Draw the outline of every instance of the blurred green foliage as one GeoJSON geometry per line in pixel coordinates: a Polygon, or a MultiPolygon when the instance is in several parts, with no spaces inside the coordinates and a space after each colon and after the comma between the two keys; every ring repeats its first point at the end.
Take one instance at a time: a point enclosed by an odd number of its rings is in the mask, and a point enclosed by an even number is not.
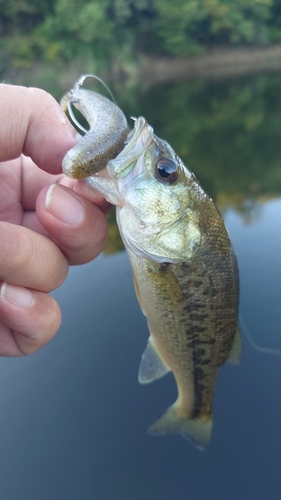
{"type": "Polygon", "coordinates": [[[70,60],[90,52],[94,58],[111,61],[120,54],[127,58],[134,58],[137,53],[174,56],[186,56],[200,52],[219,44],[234,45],[249,44],[264,44],[281,39],[281,0],[172,0],[97,0],[27,0],[0,0],[0,57],[5,60],[5,54],[9,53],[15,65],[25,64],[35,58],[42,58],[49,61],[70,60]]]}
{"type": "MultiPolygon", "coordinates": [[[[60,73],[69,73],[73,58],[80,59],[84,71],[86,58],[102,61],[103,66],[117,60],[129,61],[139,54],[178,56],[186,56],[198,53],[217,45],[267,44],[281,40],[281,0],[173,0],[55,0],[28,0],[0,0],[0,71],[5,65],[28,66],[36,59],[52,62],[69,61],[69,69],[64,68],[60,73]]],[[[232,81],[210,82],[202,80],[146,88],[142,85],[128,88],[123,85],[113,89],[120,106],[128,116],[142,115],[146,117],[158,136],[168,141],[184,161],[189,169],[195,173],[205,190],[223,210],[232,205],[249,221],[258,201],[281,193],[281,75],[275,75],[236,79],[232,81]]],[[[56,66],[51,64],[52,72],[41,63],[39,69],[40,80],[32,81],[28,72],[28,80],[18,83],[38,85],[53,93],[58,99],[67,88],[60,88],[56,66]]],[[[110,224],[108,253],[123,248],[112,213],[109,218],[110,224]]],[[[80,75],[75,68],[72,82],[80,75]]]]}
{"type": "MultiPolygon", "coordinates": [[[[264,200],[281,195],[281,73],[275,73],[267,75],[251,76],[219,81],[198,80],[158,85],[147,87],[143,85],[129,86],[115,82],[111,87],[119,105],[126,115],[130,126],[134,126],[129,116],[145,116],[150,124],[154,127],[155,134],[168,142],[182,159],[187,167],[196,175],[206,193],[216,202],[222,212],[233,206],[240,214],[246,223],[261,213],[259,209],[264,200]]],[[[19,83],[42,87],[53,94],[59,99],[68,88],[59,86],[60,73],[55,71],[49,74],[42,64],[36,80],[32,80],[28,71],[28,80],[19,83]]],[[[119,233],[114,221],[114,212],[110,213],[109,220],[109,241],[106,251],[110,253],[123,249],[119,233]]],[[[72,75],[71,86],[80,73],[72,75]]],[[[100,91],[99,87],[94,89],[100,91]]]]}
{"type": "MultiPolygon", "coordinates": [[[[206,192],[216,203],[222,212],[232,207],[240,213],[246,224],[260,214],[263,201],[281,195],[281,74],[264,75],[217,82],[209,82],[204,80],[157,86],[146,89],[135,87],[134,100],[132,94],[128,105],[127,94],[116,91],[118,101],[127,116],[134,115],[143,115],[154,128],[155,134],[168,142],[183,160],[188,169],[194,172],[206,192]]],[[[111,215],[108,252],[118,251],[122,244],[111,215]]]]}
{"type": "Polygon", "coordinates": [[[196,174],[206,192],[216,200],[223,193],[225,198],[234,199],[241,194],[245,198],[281,193],[281,74],[274,74],[217,82],[209,82],[204,80],[187,82],[175,85],[165,85],[152,88],[142,93],[139,88],[138,108],[153,126],[156,134],[170,143],[175,150],[184,161],[187,167],[196,174]]]}

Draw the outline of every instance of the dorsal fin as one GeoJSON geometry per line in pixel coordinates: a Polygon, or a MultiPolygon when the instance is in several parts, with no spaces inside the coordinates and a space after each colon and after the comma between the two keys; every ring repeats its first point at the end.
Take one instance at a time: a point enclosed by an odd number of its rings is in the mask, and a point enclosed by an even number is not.
{"type": "Polygon", "coordinates": [[[148,341],[147,345],[142,357],[139,370],[138,379],[141,384],[149,383],[165,375],[170,370],[166,364],[162,360],[155,348],[150,337],[148,341]]]}

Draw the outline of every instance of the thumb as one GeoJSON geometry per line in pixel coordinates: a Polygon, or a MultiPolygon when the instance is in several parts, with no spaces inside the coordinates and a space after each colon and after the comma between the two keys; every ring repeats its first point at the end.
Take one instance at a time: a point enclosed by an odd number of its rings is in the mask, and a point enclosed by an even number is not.
{"type": "Polygon", "coordinates": [[[0,84],[0,103],[1,115],[6,118],[0,121],[0,161],[10,160],[19,157],[21,153],[31,157],[34,162],[42,169],[53,174],[60,173],[62,158],[69,149],[73,147],[76,142],[75,138],[77,134],[59,105],[51,95],[40,89],[0,84]]]}

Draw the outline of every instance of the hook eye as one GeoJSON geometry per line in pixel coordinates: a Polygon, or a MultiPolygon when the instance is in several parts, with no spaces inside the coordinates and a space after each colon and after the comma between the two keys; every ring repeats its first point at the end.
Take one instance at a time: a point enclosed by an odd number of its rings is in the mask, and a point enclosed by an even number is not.
{"type": "MultiPolygon", "coordinates": [[[[114,104],[117,106],[117,104],[116,99],[115,99],[113,94],[110,89],[102,79],[96,75],[92,74],[85,74],[87,75],[82,75],[70,91],[70,96],[75,94],[80,87],[82,87],[86,78],[91,78],[95,79],[101,83],[105,88],[109,94],[114,104]]],[[[72,121],[77,127],[79,129],[86,134],[88,131],[79,123],[74,114],[71,105],[76,103],[80,101],[73,99],[67,102],[67,108],[72,121]]]]}
{"type": "Polygon", "coordinates": [[[92,78],[98,81],[102,84],[109,94],[113,102],[117,107],[118,105],[114,96],[108,85],[104,82],[105,81],[96,75],[92,74],[84,74],[86,75],[82,75],[77,82],[74,87],[73,90],[74,91],[83,86],[84,82],[86,78],[92,78]]]}

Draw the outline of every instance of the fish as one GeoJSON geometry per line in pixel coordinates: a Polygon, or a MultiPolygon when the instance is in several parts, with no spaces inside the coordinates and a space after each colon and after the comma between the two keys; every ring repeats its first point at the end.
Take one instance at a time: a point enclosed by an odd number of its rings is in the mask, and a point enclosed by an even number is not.
{"type": "Polygon", "coordinates": [[[145,117],[134,118],[134,128],[129,134],[124,149],[113,159],[109,160],[105,168],[94,175],[84,179],[85,183],[116,206],[117,224],[131,263],[136,294],[142,311],[146,318],[150,334],[147,345],[141,359],[138,378],[141,384],[147,384],[172,371],[176,382],[178,394],[176,401],[149,427],[148,432],[155,434],[179,433],[188,439],[200,449],[204,449],[210,440],[213,423],[212,399],[219,368],[227,361],[234,364],[239,363],[241,343],[238,327],[239,279],[237,262],[225,224],[215,204],[202,189],[194,174],[189,170],[167,142],[157,137],[145,117]]]}
{"type": "Polygon", "coordinates": [[[74,179],[81,179],[99,172],[107,163],[111,159],[117,156],[124,147],[124,143],[128,134],[128,126],[126,118],[121,109],[111,101],[100,94],[89,90],[80,88],[86,77],[95,75],[82,75],[78,81],[69,92],[66,93],[61,100],[60,105],[65,112],[72,108],[68,107],[72,104],[78,109],[85,118],[90,127],[83,138],[70,150],[66,154],[63,159],[62,167],[65,174],[74,179]]]}

